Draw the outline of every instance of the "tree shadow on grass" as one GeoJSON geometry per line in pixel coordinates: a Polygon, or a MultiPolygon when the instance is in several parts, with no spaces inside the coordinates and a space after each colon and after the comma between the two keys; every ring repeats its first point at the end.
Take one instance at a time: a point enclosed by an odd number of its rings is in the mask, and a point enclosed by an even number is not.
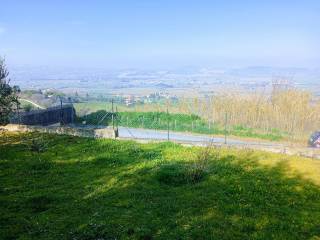
{"type": "MultiPolygon", "coordinates": [[[[195,182],[184,181],[175,184],[159,179],[159,174],[181,168],[181,161],[166,161],[164,152],[173,145],[164,145],[144,146],[131,142],[99,141],[76,138],[70,140],[70,149],[63,145],[66,141],[58,136],[56,147],[43,153],[44,160],[52,161],[49,166],[33,168],[32,156],[21,151],[15,156],[8,155],[4,165],[1,160],[0,204],[7,207],[1,209],[0,230],[5,239],[27,238],[36,239],[309,239],[320,234],[320,187],[297,175],[287,175],[287,163],[280,162],[272,167],[260,165],[254,154],[247,153],[243,158],[231,155],[209,161],[207,174],[201,181],[195,182]]],[[[178,177],[186,175],[169,172],[169,177],[178,177]]],[[[18,146],[12,146],[11,152],[19,150],[18,146]]]]}
{"type": "MultiPolygon", "coordinates": [[[[90,213],[100,206],[94,205],[88,206],[86,200],[93,194],[100,191],[106,184],[111,186],[117,182],[123,182],[130,174],[131,169],[136,165],[144,161],[151,161],[161,157],[162,147],[156,148],[151,152],[143,148],[138,144],[130,141],[124,142],[109,140],[99,140],[87,139],[65,136],[46,135],[52,142],[54,147],[50,146],[39,156],[32,153],[26,149],[24,145],[15,143],[17,139],[4,148],[8,154],[2,155],[0,159],[0,194],[0,211],[0,234],[5,239],[16,239],[20,236],[27,236],[35,239],[56,237],[61,239],[61,231],[64,239],[69,239],[69,233],[81,223],[87,223],[90,213]],[[71,142],[68,147],[64,144],[71,142]]],[[[27,139],[31,138],[35,135],[22,135],[27,139]]]]}
{"type": "MultiPolygon", "coordinates": [[[[179,239],[309,239],[316,236],[320,236],[320,190],[318,186],[296,175],[289,177],[286,173],[288,168],[284,161],[272,167],[261,166],[255,159],[235,160],[232,155],[224,158],[210,162],[210,171],[207,177],[199,183],[191,184],[168,185],[163,183],[156,177],[156,173],[151,170],[147,172],[141,169],[133,173],[129,184],[116,184],[106,192],[101,192],[87,200],[89,206],[91,201],[100,202],[102,207],[95,210],[100,213],[90,221],[99,221],[108,229],[111,223],[114,237],[122,238],[179,239]],[[114,216],[107,220],[104,216],[114,216]]],[[[172,162],[172,166],[178,166],[182,163],[172,162]]],[[[74,235],[81,239],[81,235],[74,235]]]]}

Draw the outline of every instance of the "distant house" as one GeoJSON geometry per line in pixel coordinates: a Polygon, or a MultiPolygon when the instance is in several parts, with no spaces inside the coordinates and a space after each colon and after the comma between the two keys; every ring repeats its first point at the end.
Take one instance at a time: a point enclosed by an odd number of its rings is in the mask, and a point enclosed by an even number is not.
{"type": "Polygon", "coordinates": [[[133,95],[128,95],[130,96],[125,97],[125,102],[126,106],[130,106],[134,105],[135,101],[135,99],[133,95]]]}

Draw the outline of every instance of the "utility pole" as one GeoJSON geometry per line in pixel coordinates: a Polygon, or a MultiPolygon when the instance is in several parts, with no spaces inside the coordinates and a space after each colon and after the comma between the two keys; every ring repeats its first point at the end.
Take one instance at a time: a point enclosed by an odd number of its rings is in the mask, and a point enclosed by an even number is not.
{"type": "Polygon", "coordinates": [[[116,126],[115,137],[117,138],[119,136],[118,121],[118,110],[116,105],[116,126]]]}
{"type": "Polygon", "coordinates": [[[170,128],[169,121],[169,117],[168,104],[167,106],[167,139],[169,142],[169,130],[170,132],[169,126],[170,128]]]}
{"type": "Polygon", "coordinates": [[[117,105],[116,108],[116,129],[118,129],[118,117],[117,112],[118,114],[117,105]]]}
{"type": "Polygon", "coordinates": [[[114,101],[112,98],[112,120],[113,130],[114,128],[114,101]]]}
{"type": "Polygon", "coordinates": [[[63,116],[62,105],[62,101],[61,96],[59,97],[60,101],[60,126],[64,125],[63,124],[63,116]]]}
{"type": "Polygon", "coordinates": [[[21,124],[21,120],[19,108],[19,103],[18,101],[16,105],[17,105],[18,121],[19,125],[21,124]]]}
{"type": "Polygon", "coordinates": [[[71,102],[71,123],[74,124],[74,114],[75,116],[73,104],[71,102]]]}
{"type": "Polygon", "coordinates": [[[227,113],[226,111],[225,116],[225,127],[224,131],[225,135],[225,140],[224,138],[225,142],[223,143],[227,144],[227,116],[228,118],[227,113]]]}

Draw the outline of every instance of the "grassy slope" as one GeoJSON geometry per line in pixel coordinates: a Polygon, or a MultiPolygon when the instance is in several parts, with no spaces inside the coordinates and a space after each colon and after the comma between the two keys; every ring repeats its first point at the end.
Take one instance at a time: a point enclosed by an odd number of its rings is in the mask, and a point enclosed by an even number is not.
{"type": "Polygon", "coordinates": [[[197,183],[184,183],[174,182],[181,167],[192,163],[200,150],[199,148],[187,148],[167,143],[143,145],[129,141],[97,140],[64,136],[44,135],[45,142],[52,146],[39,155],[29,150],[24,143],[30,142],[33,135],[13,135],[0,137],[0,235],[2,239],[308,239],[320,235],[320,162],[312,160],[252,151],[216,150],[209,162],[204,180],[197,183]],[[173,180],[171,184],[163,179],[173,180]]]}

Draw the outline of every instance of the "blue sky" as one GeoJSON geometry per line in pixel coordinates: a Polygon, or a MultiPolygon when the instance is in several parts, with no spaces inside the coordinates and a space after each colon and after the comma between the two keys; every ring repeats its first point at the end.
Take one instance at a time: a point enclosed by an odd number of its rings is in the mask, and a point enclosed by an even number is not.
{"type": "Polygon", "coordinates": [[[310,67],[320,67],[320,0],[262,1],[238,1],[172,0],[152,1],[126,0],[102,1],[92,0],[88,1],[72,0],[64,1],[54,0],[1,0],[0,29],[0,55],[4,55],[10,64],[73,66],[131,67],[147,68],[152,67],[195,66],[234,67],[254,65],[310,67]]]}

